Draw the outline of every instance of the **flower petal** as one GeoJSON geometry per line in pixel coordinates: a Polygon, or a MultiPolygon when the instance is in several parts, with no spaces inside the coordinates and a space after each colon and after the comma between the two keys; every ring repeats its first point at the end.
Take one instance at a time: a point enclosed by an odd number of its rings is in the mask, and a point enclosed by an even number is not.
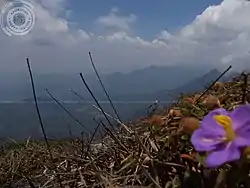
{"type": "Polygon", "coordinates": [[[191,141],[194,146],[195,150],[198,151],[210,151],[216,149],[218,146],[222,141],[221,139],[222,139],[225,133],[222,131],[214,132],[212,128],[211,131],[208,129],[200,128],[196,130],[195,130],[191,137],[191,141]]]}
{"type": "Polygon", "coordinates": [[[219,108],[208,113],[202,120],[200,128],[196,130],[193,134],[191,138],[191,141],[197,151],[210,151],[216,149],[221,142],[222,142],[222,140],[225,136],[225,131],[222,126],[218,125],[214,119],[214,116],[217,115],[228,115],[228,113],[225,109],[221,108],[219,108]]]}
{"type": "Polygon", "coordinates": [[[240,128],[236,130],[236,137],[234,141],[234,143],[237,147],[241,147],[250,146],[250,136],[249,138],[250,132],[250,120],[249,120],[245,122],[240,128]]]}
{"type": "Polygon", "coordinates": [[[207,157],[205,161],[206,165],[206,167],[213,168],[217,167],[225,163],[234,161],[240,159],[240,150],[232,143],[228,143],[230,144],[220,146],[217,151],[214,151],[210,153],[207,157]]]}
{"type": "Polygon", "coordinates": [[[205,116],[201,122],[201,127],[202,127],[211,131],[215,132],[219,131],[221,132],[223,131],[224,133],[224,130],[222,126],[218,125],[214,119],[214,116],[217,115],[229,115],[229,114],[226,110],[222,108],[217,108],[219,109],[214,109],[216,110],[211,111],[205,116]]]}
{"type": "Polygon", "coordinates": [[[250,121],[250,105],[242,105],[238,107],[233,111],[229,114],[229,115],[232,120],[232,125],[234,130],[236,130],[240,128],[245,125],[247,124],[245,123],[250,121]]]}

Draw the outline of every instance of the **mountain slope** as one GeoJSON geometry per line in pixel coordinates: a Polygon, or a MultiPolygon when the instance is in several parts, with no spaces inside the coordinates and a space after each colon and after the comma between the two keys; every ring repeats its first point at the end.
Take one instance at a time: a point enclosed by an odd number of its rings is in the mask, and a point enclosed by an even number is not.
{"type": "MultiPolygon", "coordinates": [[[[165,66],[159,67],[155,66],[151,66],[147,68],[134,71],[128,74],[116,73],[107,76],[103,76],[103,80],[108,90],[113,94],[117,95],[122,94],[122,95],[131,94],[147,94],[156,92],[166,88],[170,88],[173,89],[177,86],[183,85],[183,79],[186,82],[191,80],[196,77],[202,75],[205,71],[200,68],[195,68],[197,69],[186,67],[171,67],[165,66]],[[177,76],[181,78],[177,80],[177,76]]],[[[98,82],[97,85],[98,87],[98,82]]]]}
{"type": "Polygon", "coordinates": [[[221,73],[221,72],[216,69],[212,69],[204,75],[200,77],[196,78],[189,82],[171,91],[169,90],[164,90],[160,92],[159,92],[155,95],[157,100],[171,100],[175,97],[171,97],[169,94],[174,95],[172,96],[177,96],[181,93],[186,93],[195,92],[204,89],[205,86],[215,80],[221,73]]]}

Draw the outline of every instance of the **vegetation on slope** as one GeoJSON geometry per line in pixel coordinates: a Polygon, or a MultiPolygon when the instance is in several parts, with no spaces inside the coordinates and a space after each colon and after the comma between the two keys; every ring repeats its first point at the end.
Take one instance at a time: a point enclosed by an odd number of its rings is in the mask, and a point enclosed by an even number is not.
{"type": "Polygon", "coordinates": [[[112,188],[127,187],[142,187],[175,188],[182,187],[199,188],[250,187],[248,173],[248,164],[239,170],[238,166],[233,163],[229,163],[214,169],[205,168],[202,164],[202,156],[197,155],[190,140],[190,136],[194,130],[198,128],[201,119],[211,110],[220,106],[228,110],[232,110],[240,104],[245,103],[246,98],[242,96],[246,88],[241,89],[245,83],[240,76],[227,83],[216,83],[211,90],[207,91],[203,96],[199,93],[181,96],[178,102],[167,109],[156,111],[148,117],[134,122],[130,122],[120,127],[119,131],[111,133],[108,130],[106,135],[98,142],[93,143],[89,146],[89,141],[80,138],[75,140],[55,141],[50,142],[50,151],[54,161],[52,161],[45,143],[28,140],[26,143],[13,143],[7,147],[2,149],[0,156],[0,183],[1,187],[68,187],[107,187],[112,188]],[[243,185],[238,185],[238,181],[243,185]]]}

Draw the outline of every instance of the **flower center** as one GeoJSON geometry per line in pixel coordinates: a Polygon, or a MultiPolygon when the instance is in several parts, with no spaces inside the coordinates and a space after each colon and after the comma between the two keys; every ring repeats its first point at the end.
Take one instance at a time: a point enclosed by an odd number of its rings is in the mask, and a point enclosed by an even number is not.
{"type": "Polygon", "coordinates": [[[224,141],[228,142],[233,141],[235,138],[235,133],[232,127],[232,122],[230,117],[223,115],[216,115],[213,117],[218,125],[222,126],[225,131],[226,135],[225,134],[226,139],[225,137],[226,140],[224,141]]]}

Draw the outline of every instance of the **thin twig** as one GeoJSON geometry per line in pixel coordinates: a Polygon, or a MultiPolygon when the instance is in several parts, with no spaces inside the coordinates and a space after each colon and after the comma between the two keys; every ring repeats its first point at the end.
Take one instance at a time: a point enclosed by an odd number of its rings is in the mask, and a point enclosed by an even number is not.
{"type": "MultiPolygon", "coordinates": [[[[82,148],[81,146],[82,149],[81,154],[81,158],[83,158],[84,148],[84,139],[83,132],[81,132],[81,142],[82,148]]],[[[90,142],[89,143],[90,145],[90,142]]]]}
{"type": "Polygon", "coordinates": [[[41,116],[37,100],[35,87],[32,71],[30,65],[29,60],[27,57],[26,59],[29,71],[30,78],[32,86],[33,95],[35,103],[35,105],[38,117],[42,131],[47,147],[51,160],[54,161],[53,157],[51,153],[50,147],[47,137],[44,126],[41,116]]]}
{"type": "Polygon", "coordinates": [[[70,138],[72,138],[72,133],[71,126],[68,122],[67,124],[70,138]]]}
{"type": "Polygon", "coordinates": [[[211,84],[210,85],[196,100],[195,103],[196,103],[210,90],[217,81],[218,83],[218,79],[219,80],[233,67],[230,65],[216,80],[211,84]]]}
{"type": "MultiPolygon", "coordinates": [[[[129,131],[129,128],[123,123],[119,120],[120,119],[115,118],[109,114],[105,112],[104,112],[108,117],[114,120],[118,123],[127,131],[131,133],[132,133],[130,129],[129,131]]],[[[81,99],[84,100],[82,96],[78,93],[74,91],[72,91],[73,93],[81,99]]],[[[91,105],[94,107],[101,112],[103,111],[95,105],[91,105]]]]}
{"type": "Polygon", "coordinates": [[[122,144],[120,140],[117,138],[116,137],[110,129],[101,121],[100,123],[101,123],[105,130],[109,133],[111,138],[122,148],[128,153],[129,152],[126,147],[122,144]]]}
{"type": "Polygon", "coordinates": [[[120,122],[122,122],[122,121],[112,101],[103,83],[101,79],[94,63],[93,60],[91,53],[92,52],[89,52],[89,56],[91,61],[92,66],[94,70],[101,85],[103,90],[111,105],[113,109],[113,110],[115,113],[120,122]]]}
{"type": "Polygon", "coordinates": [[[89,143],[88,144],[87,150],[85,156],[85,160],[87,156],[91,146],[93,139],[94,139],[98,129],[99,129],[99,128],[101,124],[100,122],[95,129],[93,134],[92,135],[89,143]]]}
{"type": "MultiPolygon", "coordinates": [[[[115,118],[109,114],[105,112],[104,112],[107,116],[114,120],[122,126],[127,132],[132,133],[132,131],[123,123],[118,119],[115,118]]],[[[95,107],[97,110],[101,111],[101,109],[94,105],[91,106],[95,107]]]]}
{"type": "Polygon", "coordinates": [[[49,95],[62,109],[75,121],[87,131],[91,133],[91,132],[87,127],[83,125],[81,121],[79,120],[70,112],[59,102],[60,101],[56,99],[48,90],[49,89],[45,89],[45,90],[49,95]]]}
{"type": "Polygon", "coordinates": [[[247,94],[248,80],[248,73],[247,75],[244,71],[242,74],[243,78],[242,91],[242,104],[246,104],[247,98],[246,100],[247,94]]]}
{"type": "MultiPolygon", "coordinates": [[[[38,117],[42,131],[44,138],[44,139],[46,143],[48,152],[53,165],[55,172],[56,170],[56,165],[53,158],[49,143],[47,137],[43,123],[40,112],[37,100],[35,86],[32,72],[31,67],[29,61],[29,60],[30,59],[26,58],[28,69],[29,71],[30,79],[32,86],[33,95],[35,103],[35,105],[38,117]]],[[[60,176],[57,176],[61,188],[63,187],[61,183],[60,176]]]]}
{"type": "MultiPolygon", "coordinates": [[[[100,139],[101,137],[100,141],[101,140],[104,138],[106,138],[104,137],[108,134],[107,133],[105,130],[101,129],[99,133],[100,133],[100,139]],[[104,131],[105,132],[103,136],[102,131],[104,131]]],[[[100,124],[100,120],[99,122],[95,117],[94,115],[93,119],[96,123],[98,126],[100,124]]]]}
{"type": "Polygon", "coordinates": [[[85,100],[82,96],[72,89],[70,89],[70,91],[82,100],[85,101],[85,100]]]}
{"type": "Polygon", "coordinates": [[[109,124],[110,126],[113,130],[114,132],[115,130],[115,128],[114,127],[108,118],[103,109],[98,101],[89,87],[87,83],[84,78],[82,73],[80,73],[80,76],[85,86],[92,97],[95,101],[97,105],[101,110],[105,118],[109,124]]]}
{"type": "MultiPolygon", "coordinates": [[[[133,127],[130,127],[134,130],[131,130],[124,124],[117,119],[114,118],[110,115],[105,112],[104,112],[105,114],[116,121],[122,125],[123,125],[123,126],[127,132],[131,134],[132,132],[135,136],[135,137],[137,140],[139,144],[142,148],[148,155],[150,158],[150,155],[148,151],[142,142],[138,135],[136,131],[133,127]]],[[[102,110],[100,109],[94,105],[93,106],[99,110],[102,110]]]]}

